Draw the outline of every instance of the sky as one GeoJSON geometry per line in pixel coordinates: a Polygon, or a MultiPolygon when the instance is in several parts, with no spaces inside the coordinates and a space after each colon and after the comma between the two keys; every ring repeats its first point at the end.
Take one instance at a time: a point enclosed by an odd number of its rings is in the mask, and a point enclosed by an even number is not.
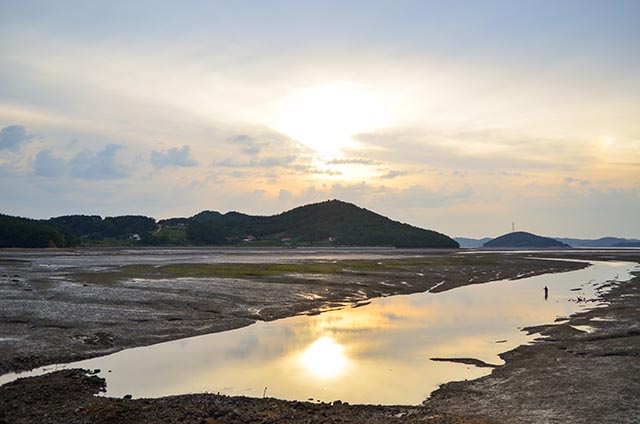
{"type": "Polygon", "coordinates": [[[157,218],[191,216],[205,209],[271,215],[305,204],[331,199],[345,200],[403,222],[455,236],[494,237],[515,229],[548,236],[593,238],[605,236],[640,237],[640,1],[541,0],[531,1],[267,1],[0,1],[0,213],[37,218],[74,214],[122,215],[141,214],[157,218]]]}

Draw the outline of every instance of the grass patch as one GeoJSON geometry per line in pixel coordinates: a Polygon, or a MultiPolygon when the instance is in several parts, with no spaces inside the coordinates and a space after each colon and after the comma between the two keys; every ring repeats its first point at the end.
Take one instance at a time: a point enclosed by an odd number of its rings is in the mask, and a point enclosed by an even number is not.
{"type": "Polygon", "coordinates": [[[163,226],[160,230],[152,234],[151,237],[150,244],[154,245],[175,246],[185,246],[191,244],[187,237],[186,230],[186,226],[179,227],[163,226]]]}
{"type": "Polygon", "coordinates": [[[72,278],[86,283],[105,284],[137,278],[158,279],[197,278],[265,278],[281,276],[288,274],[336,274],[347,273],[372,274],[380,272],[404,272],[427,268],[437,268],[453,266],[493,266],[497,262],[482,258],[445,256],[443,257],[408,258],[381,260],[351,260],[331,262],[319,261],[308,261],[296,263],[267,263],[263,264],[243,263],[203,264],[175,264],[158,266],[150,265],[129,265],[102,272],[73,274],[72,278]]]}

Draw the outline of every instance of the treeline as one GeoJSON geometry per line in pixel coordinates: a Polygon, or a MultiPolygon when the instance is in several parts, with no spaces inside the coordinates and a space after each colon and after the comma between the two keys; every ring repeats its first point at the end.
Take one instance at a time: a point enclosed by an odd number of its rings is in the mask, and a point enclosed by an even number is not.
{"type": "Polygon", "coordinates": [[[60,247],[67,247],[75,244],[77,241],[72,234],[60,230],[51,225],[35,220],[4,215],[0,215],[0,247],[4,248],[11,247],[33,248],[60,247]]]}
{"type": "Polygon", "coordinates": [[[47,222],[59,228],[64,228],[70,231],[81,239],[87,241],[101,241],[107,239],[126,240],[136,235],[141,239],[157,229],[157,224],[154,218],[144,216],[132,215],[102,218],[96,215],[68,215],[49,219],[47,222]]]}
{"type": "Polygon", "coordinates": [[[94,215],[74,215],[57,217],[46,220],[40,220],[0,215],[0,247],[44,248],[49,247],[72,247],[84,244],[107,240],[116,241],[132,240],[133,235],[138,235],[133,241],[142,241],[143,237],[150,238],[150,233],[158,227],[153,218],[141,216],[125,216],[104,218],[94,215]]]}
{"type": "Polygon", "coordinates": [[[0,223],[0,247],[46,247],[53,244],[58,247],[67,247],[81,245],[233,245],[255,243],[265,245],[283,245],[384,246],[407,247],[458,248],[458,243],[444,234],[397,222],[383,216],[349,203],[333,200],[304,206],[273,216],[253,216],[235,212],[223,214],[213,211],[205,211],[189,218],[172,218],[156,222],[153,218],[133,215],[103,218],[96,215],[68,215],[41,221],[4,216],[0,223]]]}

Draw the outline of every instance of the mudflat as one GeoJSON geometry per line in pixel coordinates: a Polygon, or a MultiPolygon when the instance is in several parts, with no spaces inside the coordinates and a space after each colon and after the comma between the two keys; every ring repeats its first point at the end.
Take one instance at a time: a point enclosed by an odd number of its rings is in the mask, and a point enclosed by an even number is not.
{"type": "Polygon", "coordinates": [[[127,348],[227,330],[248,325],[258,320],[271,320],[299,314],[312,314],[375,297],[428,291],[442,291],[469,284],[578,269],[586,265],[577,263],[533,260],[520,256],[493,254],[469,255],[415,250],[351,249],[306,250],[302,249],[260,250],[226,249],[98,249],[94,250],[0,251],[0,313],[3,338],[0,353],[0,373],[30,369],[42,365],[70,362],[111,353],[127,348]]]}
{"type": "MultiPolygon", "coordinates": [[[[303,313],[315,313],[378,296],[434,290],[439,292],[463,285],[581,268],[582,263],[532,260],[529,254],[459,254],[417,251],[272,252],[248,257],[246,252],[227,252],[211,249],[176,253],[113,251],[28,252],[8,251],[1,252],[2,322],[3,345],[0,358],[2,373],[102,355],[122,349],[248,325],[258,319],[267,320],[303,313]]],[[[9,422],[462,422],[632,422],[638,414],[639,376],[640,334],[637,329],[640,285],[638,278],[615,287],[604,296],[608,306],[591,310],[552,325],[529,329],[547,336],[539,342],[502,354],[506,364],[494,369],[491,375],[477,380],[445,384],[420,406],[378,406],[313,403],[210,395],[186,395],[155,399],[118,399],[95,397],[104,381],[83,371],[68,370],[32,378],[18,380],[0,387],[0,417],[9,422]],[[586,322],[595,330],[589,334],[575,329],[586,322]]],[[[640,260],[634,253],[546,252],[542,255],[581,259],[609,259],[640,260]]]]}

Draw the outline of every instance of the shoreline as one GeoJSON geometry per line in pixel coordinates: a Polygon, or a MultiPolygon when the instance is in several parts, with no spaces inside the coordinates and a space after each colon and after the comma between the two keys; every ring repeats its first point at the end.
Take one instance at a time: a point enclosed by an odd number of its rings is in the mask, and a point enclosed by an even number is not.
{"type": "Polygon", "coordinates": [[[445,383],[425,401],[424,406],[435,411],[489,419],[501,422],[535,423],[544,422],[591,423],[633,423],[640,414],[640,406],[637,401],[640,397],[640,288],[640,271],[632,271],[633,277],[629,282],[613,284],[611,291],[597,298],[608,303],[604,307],[593,307],[552,323],[521,329],[539,336],[533,344],[523,345],[499,355],[506,363],[494,369],[491,374],[471,381],[445,383]],[[590,331],[585,331],[579,327],[588,326],[590,331]]]}

